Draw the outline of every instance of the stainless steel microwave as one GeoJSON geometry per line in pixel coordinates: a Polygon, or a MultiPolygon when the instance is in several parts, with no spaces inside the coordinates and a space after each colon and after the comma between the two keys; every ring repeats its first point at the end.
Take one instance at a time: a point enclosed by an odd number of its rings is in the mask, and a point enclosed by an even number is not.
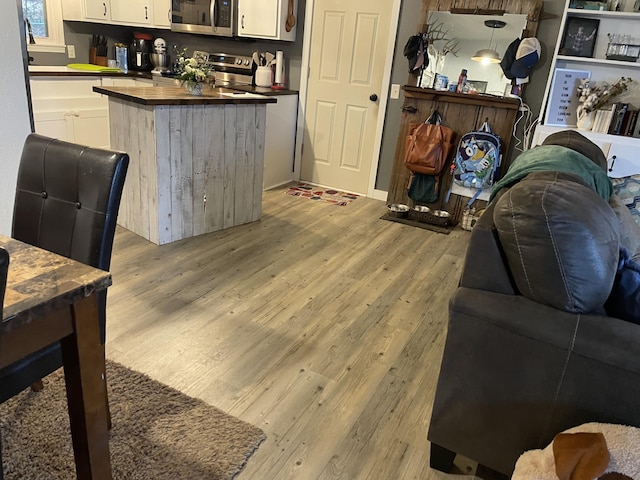
{"type": "Polygon", "coordinates": [[[172,0],[171,21],[171,30],[176,32],[191,33],[225,36],[234,36],[236,32],[237,0],[172,0]]]}

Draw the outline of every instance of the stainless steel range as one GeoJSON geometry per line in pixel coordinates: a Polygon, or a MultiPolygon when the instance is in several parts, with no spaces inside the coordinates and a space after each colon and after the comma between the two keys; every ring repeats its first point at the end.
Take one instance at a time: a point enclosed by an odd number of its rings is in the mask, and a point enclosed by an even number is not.
{"type": "Polygon", "coordinates": [[[252,85],[253,72],[252,57],[248,56],[224,54],[225,53],[210,53],[199,51],[194,51],[194,58],[205,58],[210,67],[215,71],[216,86],[241,85],[252,85]]]}

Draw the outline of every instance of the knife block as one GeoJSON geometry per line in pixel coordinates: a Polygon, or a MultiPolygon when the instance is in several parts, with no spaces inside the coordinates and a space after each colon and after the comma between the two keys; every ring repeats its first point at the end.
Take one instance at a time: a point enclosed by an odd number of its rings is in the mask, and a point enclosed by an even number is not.
{"type": "Polygon", "coordinates": [[[98,56],[97,53],[97,49],[94,47],[90,47],[89,52],[89,63],[101,66],[107,66],[108,64],[108,58],[105,56],[98,56]]]}

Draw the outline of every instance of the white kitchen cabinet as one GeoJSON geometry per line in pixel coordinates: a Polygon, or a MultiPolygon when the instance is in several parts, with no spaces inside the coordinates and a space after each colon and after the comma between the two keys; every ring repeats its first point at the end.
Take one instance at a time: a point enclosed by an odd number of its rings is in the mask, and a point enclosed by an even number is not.
{"type": "Polygon", "coordinates": [[[83,145],[102,148],[109,148],[108,99],[92,91],[92,87],[101,85],[101,77],[43,77],[37,76],[30,79],[32,102],[36,133],[83,145]]]}
{"type": "Polygon", "coordinates": [[[126,25],[166,29],[170,28],[169,14],[172,0],[61,0],[63,9],[63,20],[91,22],[119,25],[126,25]]]}
{"type": "Polygon", "coordinates": [[[147,25],[151,25],[153,17],[152,12],[152,5],[151,0],[111,0],[111,21],[126,24],[147,25]]]}
{"type": "Polygon", "coordinates": [[[108,21],[111,17],[110,10],[110,0],[84,0],[85,8],[85,16],[88,18],[100,20],[104,20],[108,21]]]}
{"type": "MultiPolygon", "coordinates": [[[[558,100],[561,96],[558,89],[567,88],[558,82],[554,82],[554,75],[558,69],[585,71],[590,73],[590,80],[598,84],[602,82],[615,83],[621,76],[630,77],[634,80],[625,97],[620,97],[619,101],[627,102],[635,108],[640,107],[640,63],[607,59],[606,55],[609,41],[607,34],[634,35],[640,25],[640,13],[633,11],[633,2],[629,0],[621,2],[622,11],[601,11],[569,8],[570,0],[566,0],[565,8],[555,49],[540,117],[541,122],[536,128],[531,146],[539,145],[549,134],[566,129],[578,129],[574,126],[554,125],[568,108],[575,109],[578,104],[577,99],[572,91],[569,102],[558,100]],[[597,21],[597,30],[592,57],[566,55],[560,50],[567,23],[582,20],[589,21],[597,21]]],[[[637,155],[640,144],[640,138],[581,130],[579,131],[600,147],[608,160],[609,167],[614,169],[608,172],[611,177],[619,177],[640,173],[640,160],[637,155]]]]}
{"type": "MultiPolygon", "coordinates": [[[[289,0],[238,0],[238,35],[242,37],[248,37],[270,39],[274,40],[295,41],[296,35],[296,29],[295,25],[290,31],[286,31],[286,24],[289,13],[289,0]]],[[[292,13],[296,18],[297,24],[297,9],[298,1],[294,0],[292,13]]]]}
{"type": "Polygon", "coordinates": [[[170,28],[171,12],[171,0],[153,0],[153,25],[157,28],[170,28]]]}
{"type": "Polygon", "coordinates": [[[107,23],[111,22],[110,5],[110,0],[61,0],[63,16],[63,20],[83,21],[107,23]]]}
{"type": "Polygon", "coordinates": [[[267,105],[265,132],[263,188],[268,189],[283,185],[293,180],[293,174],[295,147],[295,140],[297,124],[298,98],[297,94],[289,95],[276,95],[277,103],[267,105]]]}

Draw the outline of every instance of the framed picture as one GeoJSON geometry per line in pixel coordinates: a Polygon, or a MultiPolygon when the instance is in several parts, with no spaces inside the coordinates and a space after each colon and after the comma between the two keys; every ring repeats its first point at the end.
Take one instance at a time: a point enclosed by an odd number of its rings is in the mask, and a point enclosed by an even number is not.
{"type": "Polygon", "coordinates": [[[593,57],[599,23],[599,19],[594,19],[574,17],[568,17],[566,24],[559,51],[559,54],[563,55],[583,57],[593,57]]]}
{"type": "Polygon", "coordinates": [[[577,125],[577,114],[576,114],[578,103],[577,88],[581,80],[585,79],[589,79],[591,75],[591,71],[556,68],[553,76],[545,118],[544,125],[574,127],[577,125]]]}
{"type": "Polygon", "coordinates": [[[467,83],[470,92],[473,91],[476,93],[486,93],[487,85],[488,87],[488,82],[486,81],[472,80],[468,80],[467,83]]]}

